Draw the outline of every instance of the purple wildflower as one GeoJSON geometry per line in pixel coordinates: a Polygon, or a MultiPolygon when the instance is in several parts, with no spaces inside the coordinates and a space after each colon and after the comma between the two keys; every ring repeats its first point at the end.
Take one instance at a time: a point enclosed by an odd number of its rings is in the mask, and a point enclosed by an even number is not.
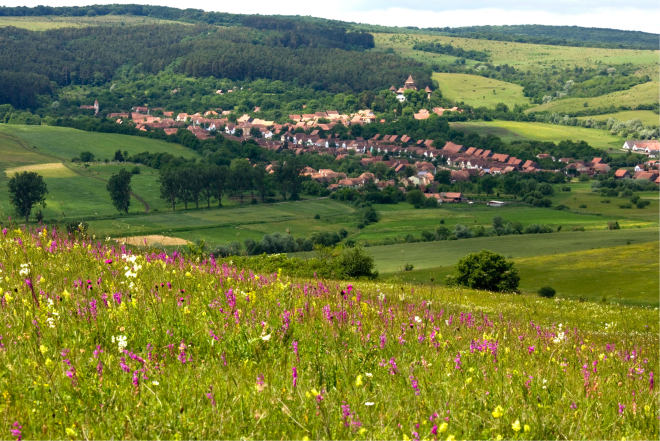
{"type": "Polygon", "coordinates": [[[618,404],[619,408],[619,415],[623,415],[625,409],[625,405],[624,405],[620,403],[618,404]]]}
{"type": "Polygon", "coordinates": [[[412,388],[414,389],[415,393],[416,396],[420,395],[420,391],[419,389],[418,382],[414,376],[412,375],[409,376],[409,377],[411,381],[412,388]]]}
{"type": "Polygon", "coordinates": [[[292,367],[292,374],[293,388],[296,388],[297,384],[297,380],[298,374],[297,376],[297,371],[296,367],[292,367]]]}
{"type": "MultiPolygon", "coordinates": [[[[11,432],[12,436],[16,437],[18,439],[15,441],[21,441],[22,439],[22,435],[21,431],[22,427],[19,423],[18,421],[17,421],[13,423],[13,425],[14,429],[11,429],[11,432]]],[[[6,234],[6,229],[5,228],[2,232],[6,234]]]]}

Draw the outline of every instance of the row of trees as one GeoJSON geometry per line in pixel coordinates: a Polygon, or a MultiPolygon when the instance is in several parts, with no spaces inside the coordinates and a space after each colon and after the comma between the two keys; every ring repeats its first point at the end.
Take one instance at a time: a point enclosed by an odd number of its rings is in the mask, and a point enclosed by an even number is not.
{"type": "Polygon", "coordinates": [[[258,197],[264,203],[273,193],[273,189],[277,188],[284,199],[298,200],[303,178],[300,174],[304,166],[300,161],[293,160],[279,163],[274,169],[274,173],[269,173],[262,164],[252,165],[247,159],[236,159],[231,162],[230,166],[201,163],[189,163],[176,167],[162,168],[159,179],[161,198],[171,204],[173,210],[176,209],[176,203],[182,203],[187,210],[189,204],[194,203],[197,209],[200,203],[205,201],[209,208],[212,202],[217,202],[218,206],[222,206],[222,198],[227,195],[236,196],[242,205],[246,194],[250,194],[251,202],[256,203],[258,197]]]}

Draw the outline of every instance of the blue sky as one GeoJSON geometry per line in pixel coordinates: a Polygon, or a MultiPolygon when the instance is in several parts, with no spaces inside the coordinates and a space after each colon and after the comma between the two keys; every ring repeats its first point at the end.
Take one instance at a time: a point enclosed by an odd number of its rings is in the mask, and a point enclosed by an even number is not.
{"type": "MultiPolygon", "coordinates": [[[[107,3],[131,3],[154,4],[183,8],[190,6],[199,9],[227,12],[296,15],[308,15],[341,20],[395,26],[441,27],[452,26],[522,24],[571,25],[591,27],[600,27],[660,33],[660,3],[656,0],[549,0],[545,1],[531,0],[502,0],[498,1],[470,0],[451,1],[445,0],[280,0],[256,0],[232,2],[212,0],[198,0],[190,3],[171,0],[151,1],[129,0],[108,0],[107,3]]],[[[54,6],[79,6],[106,2],[100,1],[24,0],[20,2],[0,0],[0,4],[32,6],[43,4],[54,6]]]]}

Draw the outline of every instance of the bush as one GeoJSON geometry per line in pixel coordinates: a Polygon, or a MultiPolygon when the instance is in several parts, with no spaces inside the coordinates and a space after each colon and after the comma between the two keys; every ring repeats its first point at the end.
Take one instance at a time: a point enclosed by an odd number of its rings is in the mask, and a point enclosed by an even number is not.
{"type": "Polygon", "coordinates": [[[314,219],[318,220],[319,218],[320,220],[320,216],[319,214],[315,214],[314,219]]]}
{"type": "Polygon", "coordinates": [[[338,263],[347,278],[366,278],[373,279],[378,277],[378,272],[374,270],[375,264],[372,256],[363,247],[357,246],[350,248],[344,248],[338,258],[338,263]]]}
{"type": "Polygon", "coordinates": [[[578,178],[579,181],[581,182],[585,182],[589,181],[589,175],[586,173],[582,173],[578,178]]]}
{"type": "Polygon", "coordinates": [[[523,231],[524,234],[537,234],[552,233],[554,230],[550,227],[546,225],[540,224],[529,224],[523,231]]]}
{"type": "Polygon", "coordinates": [[[412,271],[414,267],[412,264],[406,263],[404,266],[404,271],[412,271]]]}
{"type": "Polygon", "coordinates": [[[473,236],[473,232],[465,225],[460,224],[456,224],[455,227],[453,235],[457,238],[460,239],[467,239],[472,237],[473,236]]]}
{"type": "Polygon", "coordinates": [[[567,186],[564,186],[560,189],[564,192],[569,192],[571,191],[571,187],[567,186]]]}
{"type": "Polygon", "coordinates": [[[580,208],[584,208],[582,209],[587,208],[587,205],[583,204],[578,207],[580,208]]]}
{"type": "Polygon", "coordinates": [[[649,205],[650,203],[650,201],[646,200],[639,200],[636,205],[636,206],[638,209],[642,209],[649,205]]]}
{"type": "Polygon", "coordinates": [[[537,292],[539,296],[547,298],[553,298],[556,294],[556,290],[551,287],[547,286],[545,287],[541,287],[537,292]]]}
{"type": "Polygon", "coordinates": [[[95,157],[94,158],[94,154],[88,151],[83,151],[85,152],[81,152],[80,157],[80,161],[83,162],[93,162],[95,157]]]}
{"type": "Polygon", "coordinates": [[[626,204],[621,204],[618,206],[622,209],[630,209],[632,208],[632,204],[630,203],[624,203],[626,204]]]}
{"type": "Polygon", "coordinates": [[[426,230],[421,233],[422,239],[423,241],[427,242],[434,241],[436,237],[434,233],[430,231],[426,230]]]}
{"type": "Polygon", "coordinates": [[[141,173],[140,167],[136,166],[131,170],[131,172],[133,175],[137,175],[141,173]]]}
{"type": "Polygon", "coordinates": [[[600,201],[602,203],[609,203],[612,201],[609,199],[605,199],[600,201]]]}
{"type": "Polygon", "coordinates": [[[607,226],[608,230],[619,230],[620,228],[618,221],[608,221],[607,226]]]}
{"type": "Polygon", "coordinates": [[[503,255],[486,250],[483,250],[477,253],[472,253],[460,259],[456,265],[456,270],[454,275],[448,277],[447,281],[449,285],[462,286],[477,289],[499,292],[518,292],[518,287],[520,279],[518,271],[515,267],[513,262],[507,261],[503,255]]]}
{"type": "Polygon", "coordinates": [[[565,210],[569,208],[570,207],[568,207],[563,204],[560,204],[553,209],[558,210],[565,210]]]}

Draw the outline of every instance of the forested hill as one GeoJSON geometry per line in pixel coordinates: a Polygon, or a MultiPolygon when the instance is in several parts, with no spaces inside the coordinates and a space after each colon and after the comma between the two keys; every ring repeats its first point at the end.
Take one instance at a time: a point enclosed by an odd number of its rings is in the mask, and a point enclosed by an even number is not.
{"type": "MultiPolygon", "coordinates": [[[[0,84],[6,85],[11,73],[34,74],[46,78],[60,86],[77,85],[99,85],[110,82],[119,67],[140,65],[145,73],[155,74],[165,69],[192,77],[212,77],[239,80],[269,79],[279,80],[330,92],[359,92],[402,84],[409,75],[413,75],[420,87],[431,85],[431,69],[419,62],[392,55],[345,50],[341,47],[355,47],[364,40],[358,32],[354,37],[340,29],[323,34],[312,27],[287,24],[285,20],[255,20],[252,27],[237,27],[223,28],[203,24],[191,25],[176,24],[71,28],[35,32],[13,27],[0,28],[0,84]]],[[[33,82],[43,89],[43,83],[32,77],[33,82]]]]}
{"type": "Polygon", "coordinates": [[[429,30],[445,34],[469,38],[521,42],[539,44],[596,47],[627,48],[655,50],[660,49],[660,34],[600,28],[592,28],[573,26],[517,25],[510,26],[476,26],[452,28],[430,28],[429,30]]]}

